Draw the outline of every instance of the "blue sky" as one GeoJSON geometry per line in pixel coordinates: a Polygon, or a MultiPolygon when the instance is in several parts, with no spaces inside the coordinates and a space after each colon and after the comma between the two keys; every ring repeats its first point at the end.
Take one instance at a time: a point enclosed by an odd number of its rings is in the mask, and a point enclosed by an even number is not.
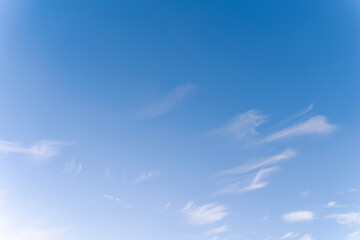
{"type": "Polygon", "coordinates": [[[0,6],[0,239],[13,240],[131,239],[148,240],[262,240],[266,239],[323,240],[360,240],[360,127],[360,43],[360,2],[356,0],[252,1],[92,1],[71,1],[1,0],[0,6]]]}

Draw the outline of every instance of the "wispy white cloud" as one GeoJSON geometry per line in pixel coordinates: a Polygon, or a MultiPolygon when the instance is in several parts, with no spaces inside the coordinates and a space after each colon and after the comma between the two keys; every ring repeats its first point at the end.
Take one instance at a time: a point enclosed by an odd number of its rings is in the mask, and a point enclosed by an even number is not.
{"type": "Polygon", "coordinates": [[[55,156],[59,154],[60,152],[60,148],[63,146],[68,144],[68,143],[57,141],[43,140],[33,144],[29,147],[25,147],[18,143],[1,140],[0,141],[0,153],[13,153],[30,154],[36,157],[45,158],[50,158],[55,156]]]}
{"type": "Polygon", "coordinates": [[[201,225],[216,222],[222,219],[227,215],[228,215],[227,208],[226,206],[222,205],[218,205],[213,203],[200,206],[196,206],[193,201],[189,201],[185,207],[180,211],[185,214],[188,223],[194,225],[201,225]]]}
{"type": "Polygon", "coordinates": [[[283,123],[292,121],[305,115],[311,111],[313,109],[314,105],[315,104],[310,104],[309,106],[290,116],[286,118],[283,122],[283,123]]]}
{"type": "Polygon", "coordinates": [[[345,207],[345,205],[342,205],[334,201],[330,201],[332,202],[328,202],[326,205],[326,207],[337,207],[337,208],[341,207],[345,207]]]}
{"type": "Polygon", "coordinates": [[[310,211],[294,211],[296,212],[291,212],[283,215],[283,220],[290,223],[301,222],[305,221],[309,221],[313,219],[314,219],[314,213],[310,211]]]}
{"type": "Polygon", "coordinates": [[[259,134],[256,130],[256,128],[265,122],[266,116],[262,114],[261,113],[260,111],[256,110],[248,110],[250,111],[236,115],[227,125],[209,132],[213,134],[226,135],[227,135],[231,136],[237,139],[241,139],[247,137],[251,137],[259,134]]]}
{"type": "Polygon", "coordinates": [[[76,162],[74,158],[72,160],[65,163],[65,168],[64,173],[66,173],[73,172],[76,176],[79,175],[82,170],[82,163],[80,162],[76,162]]]}
{"type": "Polygon", "coordinates": [[[171,202],[167,202],[169,203],[164,204],[161,209],[161,212],[165,212],[170,208],[171,204],[171,202]]]}
{"type": "Polygon", "coordinates": [[[348,240],[360,240],[360,231],[358,231],[348,234],[347,239],[348,240]]]}
{"type": "Polygon", "coordinates": [[[131,205],[127,204],[124,204],[122,200],[121,199],[108,194],[104,194],[103,196],[104,198],[115,202],[122,203],[122,207],[127,208],[131,208],[131,205]]]}
{"type": "Polygon", "coordinates": [[[284,236],[280,239],[289,239],[297,237],[300,233],[291,232],[284,234],[284,236]]]}
{"type": "Polygon", "coordinates": [[[335,214],[327,216],[327,218],[332,218],[336,220],[338,222],[336,223],[347,225],[359,225],[360,223],[360,212],[350,212],[352,213],[339,214],[335,214]]]}
{"type": "Polygon", "coordinates": [[[299,240],[313,240],[312,235],[310,234],[306,234],[302,236],[299,240]]]}
{"type": "Polygon", "coordinates": [[[276,164],[282,161],[293,157],[296,156],[296,152],[290,149],[288,149],[283,152],[277,155],[271,156],[252,163],[247,164],[239,166],[235,168],[223,171],[222,173],[225,174],[230,174],[232,175],[246,173],[267,166],[276,164]]]}
{"type": "Polygon", "coordinates": [[[117,198],[111,195],[105,194],[103,196],[104,198],[118,202],[122,201],[121,200],[120,198],[117,198]]]}
{"type": "Polygon", "coordinates": [[[223,226],[216,228],[211,229],[206,232],[205,235],[207,236],[211,236],[220,234],[229,230],[228,226],[224,225],[223,226]]]}
{"type": "Polygon", "coordinates": [[[157,102],[152,104],[143,110],[139,113],[139,116],[147,118],[154,118],[166,113],[176,106],[187,96],[196,89],[196,86],[192,84],[184,84],[178,86],[165,96],[164,98],[157,102]]]}
{"type": "Polygon", "coordinates": [[[146,181],[159,174],[159,171],[153,172],[155,171],[146,171],[148,172],[141,173],[137,178],[135,181],[137,183],[143,182],[146,181]]]}
{"type": "Polygon", "coordinates": [[[305,191],[300,194],[302,197],[307,197],[310,193],[310,191],[305,191]]]}
{"type": "Polygon", "coordinates": [[[293,157],[296,156],[296,152],[290,149],[288,149],[277,155],[272,156],[256,161],[227,170],[221,172],[221,174],[230,175],[235,175],[240,176],[238,175],[246,174],[253,171],[258,170],[258,171],[254,176],[249,185],[244,186],[244,182],[249,180],[245,180],[237,181],[239,180],[232,181],[232,183],[227,186],[219,191],[219,193],[243,193],[260,189],[266,187],[270,182],[265,180],[270,174],[276,170],[278,170],[278,166],[269,167],[268,166],[274,165],[280,163],[280,162],[293,157]],[[267,166],[268,168],[262,168],[267,166]]]}
{"type": "Polygon", "coordinates": [[[262,169],[258,172],[253,180],[250,185],[243,188],[238,191],[243,192],[247,192],[257,190],[265,187],[270,183],[264,180],[269,174],[279,169],[276,167],[272,167],[270,168],[262,169]]]}
{"type": "Polygon", "coordinates": [[[266,137],[259,141],[259,143],[273,142],[279,140],[297,136],[313,134],[324,134],[329,133],[333,131],[337,128],[336,126],[329,123],[328,122],[326,117],[321,115],[318,115],[313,117],[306,121],[302,123],[294,125],[279,131],[266,137]]]}

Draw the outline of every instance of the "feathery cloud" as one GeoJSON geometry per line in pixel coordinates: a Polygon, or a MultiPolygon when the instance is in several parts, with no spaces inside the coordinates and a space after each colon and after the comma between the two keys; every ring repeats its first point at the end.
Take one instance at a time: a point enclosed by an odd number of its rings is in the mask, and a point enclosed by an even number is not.
{"type": "Polygon", "coordinates": [[[312,235],[310,234],[306,234],[302,236],[299,240],[313,240],[312,235]]]}
{"type": "Polygon", "coordinates": [[[153,177],[159,174],[159,171],[153,172],[155,171],[150,171],[142,173],[137,177],[138,178],[134,181],[137,183],[143,182],[148,180],[153,177]]]}
{"type": "Polygon", "coordinates": [[[337,222],[337,223],[345,225],[356,225],[360,224],[360,212],[350,212],[352,213],[339,214],[335,214],[327,216],[327,218],[332,218],[336,220],[337,222]]]}
{"type": "Polygon", "coordinates": [[[139,116],[147,118],[154,118],[159,116],[168,112],[177,105],[188,95],[196,89],[196,86],[192,84],[183,84],[185,85],[180,85],[178,86],[169,93],[161,100],[149,106],[143,110],[139,113],[139,116]]]}
{"type": "Polygon", "coordinates": [[[58,141],[42,140],[36,143],[35,143],[28,147],[25,147],[17,143],[1,140],[0,141],[0,152],[5,153],[13,153],[30,154],[36,157],[43,158],[50,158],[55,156],[59,154],[60,147],[61,147],[68,144],[68,143],[58,141]]]}
{"type": "Polygon", "coordinates": [[[258,171],[249,185],[244,187],[244,181],[234,181],[226,187],[219,191],[219,193],[242,193],[257,190],[266,187],[269,183],[268,181],[264,181],[265,178],[269,176],[269,174],[279,169],[275,166],[273,167],[269,167],[268,166],[274,165],[280,162],[293,157],[296,156],[296,152],[290,149],[287,149],[281,153],[276,155],[265,158],[258,161],[254,161],[251,163],[245,164],[232,169],[226,170],[221,172],[221,174],[230,175],[239,175],[248,173],[253,171],[258,170],[258,171]],[[269,168],[262,169],[264,166],[269,168]]]}
{"type": "Polygon", "coordinates": [[[105,194],[103,196],[104,198],[118,202],[119,202],[121,201],[122,200],[111,195],[105,194]]]}
{"type": "Polygon", "coordinates": [[[262,169],[258,172],[253,180],[250,185],[243,188],[238,191],[243,192],[247,192],[257,190],[265,187],[270,183],[262,180],[265,178],[271,173],[279,169],[276,167],[272,167],[270,168],[262,169]]]}
{"type": "Polygon", "coordinates": [[[335,207],[340,208],[341,207],[345,207],[345,205],[342,205],[334,201],[330,202],[329,201],[326,205],[326,207],[335,207]]]}
{"type": "Polygon", "coordinates": [[[171,202],[167,202],[169,203],[164,204],[162,207],[160,212],[165,212],[170,208],[171,204],[171,202]]]}
{"type": "Polygon", "coordinates": [[[65,163],[65,168],[64,173],[72,172],[76,175],[75,176],[79,175],[82,170],[82,166],[81,162],[76,162],[74,158],[72,160],[65,163]]]}
{"type": "Polygon", "coordinates": [[[296,156],[296,152],[290,149],[288,149],[283,152],[277,155],[272,156],[252,163],[236,167],[236,168],[231,169],[223,171],[222,173],[232,175],[246,173],[266,166],[273,165],[282,161],[293,157],[296,156]]]}
{"type": "Polygon", "coordinates": [[[189,201],[185,207],[180,211],[185,214],[188,223],[194,225],[201,225],[216,222],[222,219],[227,215],[228,215],[227,208],[226,206],[214,204],[214,203],[202,205],[203,206],[196,206],[193,201],[189,201]]]}
{"type": "Polygon", "coordinates": [[[279,131],[259,141],[261,142],[258,143],[262,143],[271,142],[291,137],[312,134],[324,134],[329,133],[333,131],[337,128],[336,126],[329,123],[328,122],[326,117],[321,115],[318,115],[313,117],[306,121],[302,123],[294,125],[279,131]]]}
{"type": "Polygon", "coordinates": [[[310,211],[297,211],[295,212],[291,212],[283,215],[283,220],[290,223],[300,222],[307,221],[314,219],[314,213],[310,211]]]}
{"type": "Polygon", "coordinates": [[[284,235],[281,239],[290,239],[298,236],[299,234],[300,233],[290,232],[285,234],[284,235]]]}
{"type": "Polygon", "coordinates": [[[215,228],[211,229],[206,232],[205,235],[208,236],[218,235],[219,234],[227,231],[230,229],[225,225],[222,226],[217,228],[215,228]]]}
{"type": "Polygon", "coordinates": [[[266,116],[262,114],[261,113],[260,111],[256,110],[250,110],[246,112],[237,115],[225,126],[221,127],[221,128],[210,131],[210,133],[222,135],[228,135],[233,137],[237,139],[241,139],[247,137],[251,137],[258,134],[256,130],[256,128],[265,122],[266,116]]]}

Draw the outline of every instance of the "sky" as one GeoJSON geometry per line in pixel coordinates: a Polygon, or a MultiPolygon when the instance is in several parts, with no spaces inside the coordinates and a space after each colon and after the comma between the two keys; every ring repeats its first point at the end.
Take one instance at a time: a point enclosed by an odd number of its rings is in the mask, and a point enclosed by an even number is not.
{"type": "Polygon", "coordinates": [[[121,239],[156,240],[360,240],[360,232],[360,2],[356,0],[251,1],[247,0],[121,1],[68,0],[58,1],[18,0],[0,0],[0,240],[116,240],[121,239]]]}

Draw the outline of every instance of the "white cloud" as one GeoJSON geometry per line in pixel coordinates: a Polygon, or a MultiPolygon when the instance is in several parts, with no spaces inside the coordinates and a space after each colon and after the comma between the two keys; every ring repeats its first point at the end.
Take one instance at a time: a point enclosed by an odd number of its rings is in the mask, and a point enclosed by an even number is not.
{"type": "Polygon", "coordinates": [[[0,141],[0,152],[5,153],[13,153],[30,154],[36,157],[45,158],[50,158],[55,156],[59,154],[60,147],[65,145],[69,143],[56,141],[44,140],[35,143],[28,147],[25,147],[17,143],[1,140],[0,141]]]}
{"type": "Polygon", "coordinates": [[[104,198],[118,202],[119,202],[121,201],[122,200],[111,195],[105,194],[103,196],[104,198]]]}
{"type": "Polygon", "coordinates": [[[297,211],[295,212],[291,212],[283,215],[283,220],[287,222],[293,223],[298,222],[308,221],[314,219],[314,213],[310,211],[297,211]]]}
{"type": "Polygon", "coordinates": [[[177,105],[188,95],[196,89],[196,86],[192,84],[185,84],[183,85],[179,85],[160,101],[153,104],[141,111],[139,115],[142,117],[149,118],[154,118],[168,112],[177,105]]]}
{"type": "Polygon", "coordinates": [[[300,233],[290,232],[285,234],[284,235],[281,239],[290,239],[298,236],[299,234],[300,233]]]}
{"type": "Polygon", "coordinates": [[[65,163],[65,168],[64,173],[73,172],[76,176],[79,175],[82,170],[82,166],[81,162],[76,162],[74,158],[72,160],[65,163]]]}
{"type": "Polygon", "coordinates": [[[306,234],[302,236],[299,240],[313,240],[312,235],[310,234],[306,234]]]}
{"type": "Polygon", "coordinates": [[[358,232],[354,232],[349,234],[348,233],[347,240],[360,240],[360,231],[356,231],[358,232]]]}
{"type": "Polygon", "coordinates": [[[264,178],[268,177],[269,174],[279,169],[276,167],[270,167],[272,168],[268,168],[259,170],[249,185],[245,186],[243,186],[243,182],[235,182],[230,184],[226,187],[220,190],[219,193],[243,193],[252,191],[260,189],[265,187],[270,183],[266,181],[264,181],[264,178]]]}
{"type": "Polygon", "coordinates": [[[216,222],[222,219],[227,215],[228,215],[227,209],[226,207],[222,205],[218,205],[213,203],[200,206],[196,206],[192,201],[189,201],[185,207],[181,210],[186,216],[186,218],[189,224],[196,225],[201,225],[216,222]]]}
{"type": "Polygon", "coordinates": [[[333,207],[337,205],[337,203],[335,202],[329,202],[327,205],[327,207],[333,207]]]}
{"type": "Polygon", "coordinates": [[[355,225],[360,224],[360,213],[358,212],[350,212],[352,213],[338,214],[329,215],[327,218],[332,218],[336,219],[336,221],[340,224],[348,225],[357,224],[355,225]]]}
{"type": "Polygon", "coordinates": [[[222,226],[217,228],[215,228],[211,229],[205,233],[206,236],[210,236],[217,235],[224,232],[228,231],[230,229],[225,225],[222,226]]]}
{"type": "Polygon", "coordinates": [[[265,122],[266,116],[262,115],[260,111],[256,110],[249,110],[248,112],[239,114],[234,117],[230,122],[230,123],[225,126],[218,129],[216,129],[210,132],[210,133],[223,135],[228,135],[233,137],[237,139],[241,139],[245,137],[249,137],[259,134],[257,133],[256,128],[265,122]]]}
{"type": "Polygon", "coordinates": [[[342,205],[334,201],[330,201],[332,202],[328,202],[326,205],[326,207],[337,207],[337,208],[341,207],[345,207],[345,205],[342,205]]]}
{"type": "Polygon", "coordinates": [[[326,117],[321,115],[318,115],[313,117],[306,121],[300,124],[294,125],[292,126],[279,131],[267,137],[260,141],[260,143],[263,142],[271,142],[291,137],[312,134],[322,134],[329,133],[335,130],[336,126],[329,123],[328,122],[326,117]]]}
{"type": "Polygon", "coordinates": [[[169,203],[164,204],[161,209],[161,212],[165,212],[170,208],[171,204],[171,202],[167,202],[169,203]]]}
{"type": "Polygon", "coordinates": [[[122,203],[122,207],[127,208],[131,208],[131,205],[127,204],[126,203],[125,205],[121,199],[108,194],[104,194],[103,196],[104,198],[118,203],[122,203]]]}
{"type": "Polygon", "coordinates": [[[290,149],[288,149],[283,152],[277,155],[272,156],[253,163],[248,164],[244,165],[231,169],[223,171],[224,174],[229,174],[233,175],[236,174],[240,174],[252,171],[266,166],[273,165],[287,159],[294,157],[296,154],[296,152],[290,149]]]}
{"type": "Polygon", "coordinates": [[[275,171],[279,168],[275,167],[270,168],[262,169],[256,174],[256,175],[250,185],[241,189],[240,192],[245,192],[252,191],[266,187],[268,184],[268,182],[263,181],[264,178],[268,176],[271,172],[275,171]]]}
{"type": "Polygon", "coordinates": [[[310,191],[305,191],[301,193],[302,198],[303,197],[307,197],[310,193],[310,191]]]}
{"type": "Polygon", "coordinates": [[[148,180],[153,177],[159,174],[159,172],[148,171],[148,172],[141,173],[137,178],[135,181],[137,183],[143,182],[148,180]]]}

